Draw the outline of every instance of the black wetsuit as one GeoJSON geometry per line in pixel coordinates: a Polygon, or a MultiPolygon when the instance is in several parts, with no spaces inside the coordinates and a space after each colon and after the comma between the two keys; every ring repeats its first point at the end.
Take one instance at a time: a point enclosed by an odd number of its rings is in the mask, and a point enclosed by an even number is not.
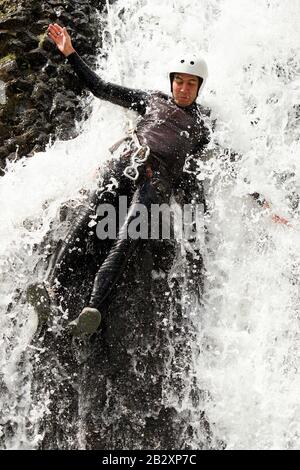
{"type": "MultiPolygon", "coordinates": [[[[113,159],[107,166],[97,191],[93,194],[89,205],[82,208],[62,245],[53,258],[49,281],[51,285],[62,277],[68,268],[70,255],[75,245],[81,244],[91,216],[97,205],[103,202],[116,203],[117,196],[128,195],[131,203],[127,218],[119,233],[126,230],[136,203],[143,203],[149,209],[152,202],[157,203],[168,202],[172,191],[181,189],[182,203],[189,203],[192,196],[196,202],[204,202],[200,184],[193,173],[183,173],[186,157],[200,158],[209,138],[209,128],[206,123],[209,119],[209,111],[195,103],[187,107],[179,107],[172,98],[162,92],[150,92],[132,89],[105,82],[89,68],[76,52],[66,58],[77,74],[83,86],[87,87],[96,97],[135,111],[140,115],[136,128],[136,133],[141,145],[149,146],[150,154],[144,166],[152,169],[152,179],[147,178],[145,171],[141,171],[139,180],[135,184],[124,175],[124,168],[130,164],[130,159],[126,153],[119,159],[113,159]],[[117,187],[113,187],[113,181],[117,181],[117,187]]],[[[140,241],[129,239],[125,240],[118,237],[114,242],[105,260],[97,273],[89,305],[101,309],[102,302],[106,299],[119,277],[126,262],[140,241]]]]}

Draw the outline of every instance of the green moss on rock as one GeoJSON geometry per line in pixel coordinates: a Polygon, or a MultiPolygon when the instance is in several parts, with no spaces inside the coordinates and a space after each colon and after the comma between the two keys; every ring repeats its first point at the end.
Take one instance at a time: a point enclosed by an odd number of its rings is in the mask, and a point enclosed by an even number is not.
{"type": "Polygon", "coordinates": [[[0,18],[3,18],[12,13],[18,10],[18,3],[13,2],[10,0],[0,0],[0,7],[1,9],[0,14],[0,18]]]}
{"type": "MultiPolygon", "coordinates": [[[[16,59],[16,55],[14,53],[10,53],[5,56],[1,58],[0,59],[0,68],[1,66],[2,65],[3,65],[8,62],[16,59]]],[[[1,3],[1,0],[0,1],[1,3]]]]}
{"type": "Polygon", "coordinates": [[[38,41],[38,46],[39,48],[43,48],[45,40],[47,39],[47,32],[46,32],[44,33],[43,33],[37,36],[39,43],[38,41]]]}

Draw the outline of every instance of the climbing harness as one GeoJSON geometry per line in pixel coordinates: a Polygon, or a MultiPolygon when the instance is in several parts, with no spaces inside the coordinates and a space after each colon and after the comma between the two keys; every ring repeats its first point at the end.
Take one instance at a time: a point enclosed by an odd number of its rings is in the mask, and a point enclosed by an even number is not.
{"type": "Polygon", "coordinates": [[[143,146],[139,144],[139,146],[137,150],[132,154],[131,159],[131,165],[128,165],[124,170],[124,175],[130,179],[136,182],[139,177],[139,169],[146,161],[147,160],[150,153],[150,149],[148,145],[143,145],[143,146]]]}
{"type": "Polygon", "coordinates": [[[138,139],[135,129],[130,129],[125,137],[121,139],[112,146],[109,150],[112,154],[120,147],[122,143],[129,141],[134,146],[134,150],[130,151],[127,150],[126,154],[131,156],[131,164],[124,169],[123,174],[130,179],[134,181],[138,179],[140,174],[139,169],[147,160],[150,153],[150,149],[148,145],[141,145],[138,139]]]}
{"type": "Polygon", "coordinates": [[[136,149],[131,156],[131,165],[127,166],[124,170],[124,175],[130,179],[136,182],[139,177],[139,169],[146,161],[150,153],[150,149],[148,145],[141,145],[140,143],[135,129],[131,129],[128,131],[128,135],[133,143],[136,149]]]}

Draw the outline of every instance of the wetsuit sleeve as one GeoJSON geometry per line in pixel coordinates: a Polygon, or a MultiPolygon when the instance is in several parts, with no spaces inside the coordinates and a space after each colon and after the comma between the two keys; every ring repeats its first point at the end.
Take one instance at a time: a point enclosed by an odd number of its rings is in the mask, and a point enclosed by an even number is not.
{"type": "Polygon", "coordinates": [[[67,57],[67,60],[74,70],[79,78],[82,84],[86,87],[98,98],[109,101],[114,104],[137,111],[140,114],[144,114],[146,109],[149,93],[141,90],[127,88],[122,86],[103,81],[95,72],[93,72],[90,68],[76,52],[74,52],[67,57]]]}

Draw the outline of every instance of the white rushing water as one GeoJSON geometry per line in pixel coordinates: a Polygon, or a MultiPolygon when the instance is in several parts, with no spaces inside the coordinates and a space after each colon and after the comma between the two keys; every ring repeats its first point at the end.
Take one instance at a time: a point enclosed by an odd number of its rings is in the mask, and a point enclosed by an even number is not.
{"type": "MultiPolygon", "coordinates": [[[[165,70],[168,59],[182,51],[204,52],[209,66],[209,79],[201,101],[211,109],[216,123],[213,137],[222,147],[233,149],[241,155],[235,179],[228,176],[228,170],[220,158],[211,160],[204,166],[210,211],[207,221],[209,237],[203,250],[206,269],[205,294],[201,308],[197,307],[191,312],[197,334],[194,343],[194,373],[201,389],[206,391],[200,404],[217,438],[223,440],[229,449],[296,449],[300,447],[300,408],[298,394],[300,387],[300,321],[299,317],[300,233],[299,213],[295,205],[300,188],[299,132],[300,74],[300,5],[298,0],[164,0],[120,0],[110,7],[108,31],[103,34],[103,53],[99,57],[99,69],[105,79],[140,88],[170,90],[165,70]],[[272,212],[260,208],[248,195],[257,190],[272,204],[272,212]],[[289,218],[292,227],[273,223],[270,212],[289,218]]],[[[37,256],[33,249],[43,238],[53,219],[57,220],[60,203],[71,198],[77,198],[79,189],[95,185],[94,171],[108,156],[107,148],[122,135],[125,112],[112,105],[94,99],[92,115],[82,126],[82,134],[70,142],[56,142],[33,158],[10,165],[0,184],[0,232],[1,236],[0,255],[1,280],[0,293],[0,335],[1,423],[10,422],[12,432],[0,424],[0,436],[4,433],[7,448],[35,448],[41,437],[35,429],[41,415],[47,411],[47,396],[40,406],[32,407],[30,399],[31,360],[19,360],[31,352],[29,344],[36,327],[36,320],[31,307],[16,307],[5,313],[16,287],[23,291],[31,279],[37,256]],[[31,426],[31,439],[24,431],[31,426]]],[[[192,411],[193,406],[187,399],[184,406],[192,411]]]]}

